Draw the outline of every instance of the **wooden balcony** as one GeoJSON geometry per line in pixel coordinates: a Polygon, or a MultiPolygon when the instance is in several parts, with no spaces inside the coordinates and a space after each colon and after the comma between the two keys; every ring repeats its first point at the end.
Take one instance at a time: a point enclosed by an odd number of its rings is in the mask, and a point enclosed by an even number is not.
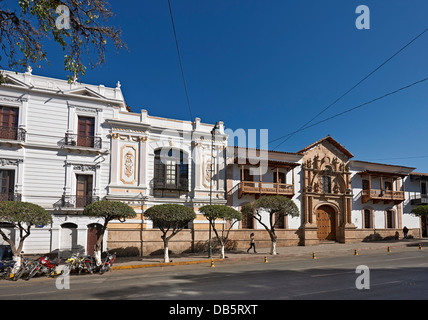
{"type": "Polygon", "coordinates": [[[395,204],[399,204],[405,200],[405,196],[404,191],[394,191],[390,190],[374,189],[367,189],[362,191],[362,203],[366,203],[369,201],[373,201],[374,204],[379,202],[383,200],[385,204],[392,202],[395,204]]]}
{"type": "Polygon", "coordinates": [[[241,181],[238,187],[238,197],[241,198],[244,194],[256,195],[256,197],[263,195],[281,195],[286,196],[290,198],[294,196],[294,186],[291,184],[267,182],[243,181],[241,181]]]}

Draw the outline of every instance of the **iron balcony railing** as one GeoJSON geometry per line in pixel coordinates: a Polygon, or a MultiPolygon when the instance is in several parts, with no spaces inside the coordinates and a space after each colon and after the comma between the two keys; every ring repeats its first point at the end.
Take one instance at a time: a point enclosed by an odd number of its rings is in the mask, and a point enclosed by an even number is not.
{"type": "Polygon", "coordinates": [[[79,208],[84,208],[88,205],[92,203],[96,202],[100,200],[100,197],[96,196],[87,196],[67,195],[63,195],[61,199],[61,207],[64,208],[72,208],[76,209],[79,208]]]}
{"type": "Polygon", "coordinates": [[[76,134],[66,133],[65,136],[65,145],[68,146],[86,147],[89,148],[101,149],[102,147],[102,141],[101,137],[89,136],[83,136],[76,134]]]}
{"type": "Polygon", "coordinates": [[[10,201],[21,202],[22,200],[22,195],[17,193],[0,193],[0,202],[3,201],[10,201]]]}
{"type": "Polygon", "coordinates": [[[12,127],[6,127],[0,126],[0,139],[8,140],[12,140],[16,141],[25,142],[26,138],[26,130],[22,128],[12,127]]]}

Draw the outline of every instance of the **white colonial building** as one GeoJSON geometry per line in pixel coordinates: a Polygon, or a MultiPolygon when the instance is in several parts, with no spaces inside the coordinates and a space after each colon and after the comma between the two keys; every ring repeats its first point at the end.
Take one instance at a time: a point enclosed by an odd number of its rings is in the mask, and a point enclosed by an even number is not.
{"type": "MultiPolygon", "coordinates": [[[[24,253],[75,252],[92,253],[101,221],[81,215],[85,206],[101,199],[119,200],[130,204],[138,214],[137,219],[121,222],[117,221],[110,224],[104,245],[132,247],[143,253],[143,242],[152,237],[158,239],[158,235],[141,234],[141,230],[153,229],[152,221],[147,221],[142,217],[143,210],[155,204],[168,203],[178,203],[194,208],[196,212],[201,205],[212,203],[225,204],[225,177],[224,152],[227,142],[223,122],[214,125],[202,124],[199,118],[192,122],[150,116],[144,109],[138,114],[130,112],[122,95],[120,83],[114,88],[84,84],[33,75],[30,67],[25,74],[4,71],[5,83],[0,86],[0,200],[11,200],[35,203],[52,213],[53,223],[48,226],[36,226],[24,246],[24,253]]],[[[208,229],[207,221],[199,216],[189,228],[194,229],[208,229]]],[[[3,224],[9,234],[17,240],[18,233],[3,224]]]]}
{"type": "MultiPolygon", "coordinates": [[[[144,210],[156,204],[176,203],[191,207],[197,214],[197,218],[171,241],[169,248],[174,252],[205,250],[210,233],[208,221],[198,213],[200,206],[207,204],[226,204],[239,210],[245,204],[265,195],[282,195],[294,200],[300,211],[300,217],[287,217],[277,226],[278,246],[318,244],[322,241],[350,242],[402,237],[402,228],[406,225],[413,237],[427,236],[427,221],[410,213],[415,206],[427,203],[428,174],[414,172],[415,168],[354,160],[354,155],[330,136],[323,138],[295,153],[271,151],[227,146],[228,138],[222,120],[215,125],[202,123],[199,117],[192,122],[151,116],[146,109],[135,114],[127,107],[119,83],[113,88],[37,76],[30,69],[25,73],[4,72],[6,82],[0,86],[0,200],[24,201],[39,204],[53,215],[52,225],[35,227],[25,243],[24,252],[41,254],[51,252],[64,255],[75,252],[91,253],[102,221],[81,215],[85,206],[100,199],[118,200],[130,204],[137,213],[137,218],[109,223],[103,246],[123,250],[129,254],[146,255],[163,247],[160,233],[150,220],[143,217],[144,210]]],[[[259,247],[270,247],[269,237],[260,224],[252,219],[245,219],[236,225],[230,236],[230,248],[247,248],[249,232],[256,232],[259,247]]],[[[0,226],[17,240],[19,234],[3,222],[0,226]]]]}
{"type": "MultiPolygon", "coordinates": [[[[83,84],[33,75],[30,67],[25,74],[4,71],[5,83],[0,86],[0,155],[1,199],[30,202],[40,205],[53,214],[53,225],[34,227],[25,244],[24,253],[40,253],[64,251],[91,251],[99,225],[97,220],[81,216],[84,206],[106,196],[110,175],[110,130],[105,125],[105,120],[113,118],[126,108],[119,84],[116,88],[83,84]]],[[[19,237],[16,232],[12,237],[19,237]]]]}

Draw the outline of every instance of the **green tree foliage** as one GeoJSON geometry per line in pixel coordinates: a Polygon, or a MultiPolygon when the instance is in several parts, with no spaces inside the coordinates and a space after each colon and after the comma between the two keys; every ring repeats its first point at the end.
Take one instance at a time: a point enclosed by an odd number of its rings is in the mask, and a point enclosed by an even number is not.
{"type": "Polygon", "coordinates": [[[164,204],[151,207],[145,211],[144,216],[153,221],[153,224],[159,228],[162,233],[161,237],[164,243],[164,262],[169,262],[168,248],[168,244],[169,240],[187,226],[189,222],[193,221],[196,217],[195,212],[190,208],[182,205],[174,204],[164,204]]]}
{"type": "Polygon", "coordinates": [[[418,216],[428,216],[428,205],[422,205],[424,206],[419,206],[413,209],[412,212],[414,214],[418,216]]]}
{"type": "Polygon", "coordinates": [[[229,236],[230,231],[235,223],[242,220],[242,214],[236,210],[230,207],[223,205],[208,205],[202,206],[199,210],[205,217],[209,221],[218,240],[221,246],[221,255],[224,260],[225,255],[224,252],[224,248],[229,236]],[[217,220],[223,220],[229,222],[227,226],[222,229],[221,236],[217,230],[215,222],[217,220]]]}
{"type": "Polygon", "coordinates": [[[4,240],[11,246],[12,252],[16,257],[22,250],[25,239],[30,235],[30,230],[32,226],[46,225],[52,223],[52,217],[47,211],[38,205],[26,202],[3,201],[5,202],[0,202],[0,222],[4,223],[14,228],[18,228],[20,236],[18,245],[15,244],[13,240],[8,238],[4,231],[0,229],[0,234],[4,240]]]}
{"type": "Polygon", "coordinates": [[[121,32],[119,28],[106,25],[109,19],[114,15],[107,0],[93,0],[89,1],[77,0],[19,0],[17,5],[8,0],[6,4],[0,0],[0,68],[8,68],[14,71],[24,71],[29,63],[39,67],[42,61],[48,62],[48,55],[45,49],[47,41],[54,41],[64,51],[64,64],[65,70],[70,72],[69,80],[80,75],[84,75],[86,69],[85,65],[89,64],[92,68],[105,62],[105,53],[108,41],[112,43],[116,49],[126,48],[126,44],[120,38],[121,32]],[[66,6],[66,11],[61,10],[60,5],[66,6]]]}

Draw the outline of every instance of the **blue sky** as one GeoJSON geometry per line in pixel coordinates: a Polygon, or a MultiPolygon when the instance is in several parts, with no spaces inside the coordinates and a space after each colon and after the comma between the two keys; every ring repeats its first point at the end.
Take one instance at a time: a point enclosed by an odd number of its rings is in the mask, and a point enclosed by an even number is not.
{"type": "MultiPolygon", "coordinates": [[[[204,123],[212,123],[221,120],[231,129],[268,129],[270,141],[296,130],[359,81],[422,31],[428,27],[428,2],[424,0],[412,0],[411,4],[402,0],[377,1],[371,0],[303,0],[299,1],[263,0],[171,0],[176,28],[193,117],[200,117],[204,123]],[[367,5],[370,9],[370,30],[358,30],[354,24],[358,16],[355,12],[358,5],[367,5]]],[[[129,50],[117,52],[109,47],[106,64],[88,72],[81,82],[113,86],[120,80],[127,104],[136,112],[146,108],[150,115],[189,120],[190,116],[179,66],[167,0],[120,1],[110,0],[115,15],[110,24],[120,25],[129,50]]],[[[428,81],[402,92],[296,134],[276,150],[295,152],[329,134],[355,155],[355,159],[415,167],[422,172],[428,172],[428,81]]],[[[428,33],[427,33],[316,120],[320,120],[349,108],[360,104],[428,76],[428,33]]],[[[51,64],[32,73],[66,79],[61,53],[51,48],[51,64]]],[[[273,149],[280,141],[268,145],[273,149]]]]}

